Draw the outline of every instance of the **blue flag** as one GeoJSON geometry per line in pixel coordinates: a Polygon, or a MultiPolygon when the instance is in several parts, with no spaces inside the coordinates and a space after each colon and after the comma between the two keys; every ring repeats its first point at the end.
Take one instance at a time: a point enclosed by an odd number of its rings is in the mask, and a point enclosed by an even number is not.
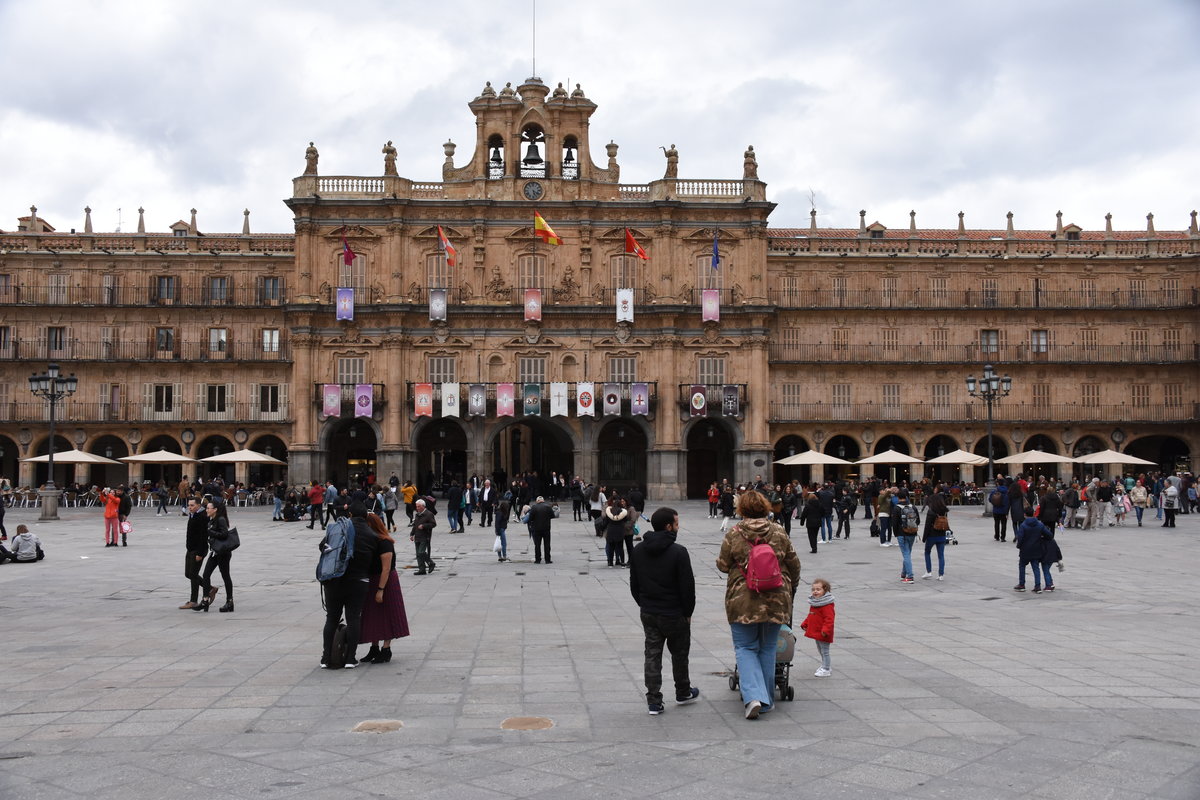
{"type": "Polygon", "coordinates": [[[711,266],[715,270],[719,269],[720,259],[718,248],[718,236],[716,231],[714,231],[711,266]]]}

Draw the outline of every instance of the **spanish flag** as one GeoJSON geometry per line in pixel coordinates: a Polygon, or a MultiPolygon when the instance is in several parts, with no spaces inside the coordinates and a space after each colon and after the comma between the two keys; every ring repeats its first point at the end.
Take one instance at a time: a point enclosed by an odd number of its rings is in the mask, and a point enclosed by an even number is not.
{"type": "Polygon", "coordinates": [[[649,260],[648,256],[644,250],[636,240],[629,229],[625,227],[625,253],[634,255],[643,260],[649,260]]]}
{"type": "Polygon", "coordinates": [[[445,253],[448,266],[456,266],[456,249],[453,247],[444,233],[440,224],[438,227],[439,246],[445,253]]]}
{"type": "Polygon", "coordinates": [[[562,245],[562,237],[558,237],[553,230],[539,213],[535,211],[534,230],[535,235],[542,239],[545,243],[555,245],[562,245]]]}

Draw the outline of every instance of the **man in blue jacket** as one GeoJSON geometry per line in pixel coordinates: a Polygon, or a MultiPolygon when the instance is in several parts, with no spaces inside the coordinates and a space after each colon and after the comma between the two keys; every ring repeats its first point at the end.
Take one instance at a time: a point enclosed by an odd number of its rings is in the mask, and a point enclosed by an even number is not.
{"type": "Polygon", "coordinates": [[[641,611],[640,615],[645,635],[644,675],[649,715],[663,714],[662,675],[662,654],[665,645],[670,652],[675,686],[676,703],[681,705],[694,702],[699,695],[699,690],[691,685],[689,675],[690,621],[695,605],[695,583],[688,550],[676,542],[679,526],[678,513],[673,509],[660,507],[650,519],[652,529],[633,550],[630,563],[630,590],[641,611]]]}

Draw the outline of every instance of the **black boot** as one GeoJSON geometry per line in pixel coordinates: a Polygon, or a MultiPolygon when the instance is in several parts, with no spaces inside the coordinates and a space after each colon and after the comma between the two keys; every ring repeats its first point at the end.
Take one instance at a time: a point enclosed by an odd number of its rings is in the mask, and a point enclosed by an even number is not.
{"type": "Polygon", "coordinates": [[[375,663],[380,656],[380,650],[376,644],[372,643],[368,652],[360,661],[363,663],[375,663]]]}
{"type": "Polygon", "coordinates": [[[232,612],[235,610],[233,601],[230,598],[223,606],[219,608],[219,612],[223,613],[232,612]]]}
{"type": "Polygon", "coordinates": [[[392,652],[390,647],[385,647],[380,649],[373,663],[387,663],[391,661],[392,652]]]}
{"type": "Polygon", "coordinates": [[[123,533],[122,536],[122,546],[127,546],[127,535],[123,533]]]}

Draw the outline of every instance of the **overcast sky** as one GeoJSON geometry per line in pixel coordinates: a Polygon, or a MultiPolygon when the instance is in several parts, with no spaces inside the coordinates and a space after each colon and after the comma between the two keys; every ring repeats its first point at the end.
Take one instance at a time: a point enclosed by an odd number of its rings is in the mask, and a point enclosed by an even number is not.
{"type": "MultiPolygon", "coordinates": [[[[904,227],[913,208],[921,227],[954,227],[961,209],[970,228],[1002,228],[1011,209],[1018,228],[1052,229],[1056,210],[1085,229],[1102,228],[1108,211],[1117,229],[1142,229],[1151,210],[1158,230],[1182,230],[1200,198],[1200,0],[911,0],[905,3],[801,0],[540,2],[536,6],[536,72],[549,85],[579,83],[598,107],[590,125],[594,153],[603,166],[603,142],[619,142],[623,182],[640,183],[662,177],[662,145],[677,144],[681,178],[739,178],[745,145],[754,143],[778,227],[807,225],[812,201],[822,226],[857,226],[859,208],[889,227],[904,227]]],[[[97,231],[116,229],[135,230],[138,205],[146,207],[148,229],[160,231],[195,207],[204,232],[238,232],[247,207],[254,232],[291,232],[287,198],[310,139],[320,147],[322,174],[379,175],[383,142],[394,139],[401,176],[440,181],[443,141],[458,142],[457,165],[470,158],[475,120],[466,105],[485,85],[519,84],[533,72],[532,0],[460,0],[456,2],[151,0],[107,2],[0,0],[0,229],[12,230],[31,204],[58,230],[82,229],[84,205],[91,205],[97,231]]]]}

